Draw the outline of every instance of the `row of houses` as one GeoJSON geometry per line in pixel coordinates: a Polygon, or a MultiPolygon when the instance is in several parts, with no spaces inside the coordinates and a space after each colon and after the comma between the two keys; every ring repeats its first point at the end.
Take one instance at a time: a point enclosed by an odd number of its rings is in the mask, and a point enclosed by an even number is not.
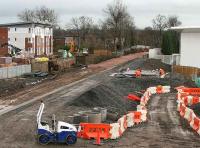
{"type": "Polygon", "coordinates": [[[12,46],[22,49],[23,52],[27,52],[28,54],[36,56],[41,55],[43,54],[48,56],[53,54],[53,30],[51,26],[52,25],[47,24],[37,23],[12,23],[10,24],[4,24],[0,25],[0,40],[1,46],[0,51],[0,55],[10,53],[12,49],[11,50],[12,46]]]}
{"type": "Polygon", "coordinates": [[[53,55],[53,42],[58,46],[60,47],[68,44],[72,50],[73,48],[74,50],[76,42],[75,41],[75,37],[68,36],[66,37],[60,37],[54,38],[53,35],[53,29],[51,25],[42,23],[24,22],[18,22],[20,23],[1,24],[0,27],[0,56],[4,56],[10,53],[11,53],[12,48],[15,47],[22,50],[22,53],[26,53],[29,57],[35,57],[39,56],[44,55],[48,56],[53,55]]]}

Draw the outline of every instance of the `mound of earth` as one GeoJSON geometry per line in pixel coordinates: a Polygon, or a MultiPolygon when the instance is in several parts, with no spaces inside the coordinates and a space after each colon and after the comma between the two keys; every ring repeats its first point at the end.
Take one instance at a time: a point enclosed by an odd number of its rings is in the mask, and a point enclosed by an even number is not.
{"type": "Polygon", "coordinates": [[[160,85],[169,85],[170,81],[163,79],[152,78],[152,79],[143,78],[139,79],[127,78],[117,79],[119,78],[115,78],[110,81],[100,85],[88,91],[80,96],[76,99],[71,102],[70,101],[70,105],[81,107],[91,108],[99,106],[99,107],[114,108],[120,113],[122,114],[126,113],[131,110],[131,111],[136,110],[136,106],[140,103],[136,101],[131,101],[125,98],[125,96],[126,96],[130,93],[136,94],[142,90],[146,90],[148,87],[160,85]]]}
{"type": "Polygon", "coordinates": [[[147,59],[146,61],[142,66],[142,68],[151,70],[160,69],[161,68],[168,72],[172,71],[171,70],[171,65],[166,64],[161,62],[161,60],[157,59],[147,59]]]}

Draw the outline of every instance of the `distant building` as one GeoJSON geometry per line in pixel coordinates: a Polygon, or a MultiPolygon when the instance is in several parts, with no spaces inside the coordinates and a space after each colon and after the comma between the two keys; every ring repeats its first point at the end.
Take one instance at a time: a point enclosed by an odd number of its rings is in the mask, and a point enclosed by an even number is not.
{"type": "Polygon", "coordinates": [[[20,49],[22,49],[22,53],[26,53],[29,55],[35,56],[46,55],[48,56],[53,54],[53,31],[52,26],[48,24],[38,23],[33,23],[19,22],[21,23],[1,24],[0,25],[0,55],[4,55],[10,53],[11,51],[11,47],[9,46],[1,46],[6,44],[14,46],[20,49]]]}
{"type": "Polygon", "coordinates": [[[64,37],[54,37],[54,49],[58,50],[66,45],[67,45],[69,46],[71,51],[73,52],[74,51],[77,46],[78,48],[78,43],[79,37],[77,36],[66,36],[64,37]]]}
{"type": "Polygon", "coordinates": [[[180,46],[180,65],[183,66],[197,67],[200,68],[200,26],[198,27],[172,27],[171,30],[175,30],[180,32],[181,33],[180,46]]]}

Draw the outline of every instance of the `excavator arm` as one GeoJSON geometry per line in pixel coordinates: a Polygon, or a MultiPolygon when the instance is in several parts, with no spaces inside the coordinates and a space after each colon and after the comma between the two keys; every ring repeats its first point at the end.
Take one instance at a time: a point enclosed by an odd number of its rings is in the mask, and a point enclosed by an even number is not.
{"type": "Polygon", "coordinates": [[[5,43],[1,45],[1,47],[5,47],[6,46],[11,47],[11,54],[12,56],[19,55],[22,50],[22,49],[19,48],[11,44],[5,43]]]}

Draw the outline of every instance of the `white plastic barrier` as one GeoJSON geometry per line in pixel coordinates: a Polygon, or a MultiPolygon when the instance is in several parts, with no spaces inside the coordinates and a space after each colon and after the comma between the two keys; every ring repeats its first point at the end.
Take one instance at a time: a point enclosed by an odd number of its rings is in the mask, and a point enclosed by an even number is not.
{"type": "MultiPolygon", "coordinates": [[[[158,91],[157,92],[157,87],[149,87],[146,91],[141,98],[140,105],[137,106],[137,111],[135,111],[131,112],[126,115],[125,115],[119,119],[117,123],[110,124],[111,128],[110,130],[111,138],[109,139],[116,139],[120,137],[125,131],[128,127],[132,127],[133,126],[137,123],[139,123],[147,121],[147,111],[146,107],[145,107],[150,98],[151,95],[154,94],[158,93],[158,91]]],[[[159,93],[166,93],[170,92],[170,86],[158,86],[162,88],[162,91],[160,92],[159,93]]]]}
{"type": "Polygon", "coordinates": [[[119,129],[120,136],[124,133],[127,128],[127,124],[126,115],[125,115],[119,119],[118,122],[120,126],[120,131],[119,129]]]}
{"type": "Polygon", "coordinates": [[[161,87],[163,88],[163,93],[169,93],[171,88],[170,86],[165,86],[161,87]]]}
{"type": "Polygon", "coordinates": [[[133,116],[135,115],[133,113],[129,113],[128,115],[127,113],[127,127],[133,127],[134,125],[133,116]]]}
{"type": "Polygon", "coordinates": [[[180,89],[177,88],[178,93],[177,94],[177,109],[180,113],[181,116],[188,121],[192,129],[195,130],[200,136],[200,120],[195,114],[193,110],[187,107],[187,105],[191,105],[195,103],[198,103],[200,99],[198,98],[200,97],[192,96],[186,96],[187,94],[182,91],[180,87],[180,89]]]}
{"type": "Polygon", "coordinates": [[[191,112],[193,112],[191,109],[186,107],[184,118],[189,121],[190,120],[190,116],[191,112]]]}
{"type": "Polygon", "coordinates": [[[156,94],[156,87],[150,87],[146,90],[148,91],[152,94],[156,94]]]}
{"type": "Polygon", "coordinates": [[[109,125],[111,126],[111,128],[110,132],[111,136],[110,139],[116,139],[120,137],[119,131],[120,125],[119,123],[113,123],[109,125]]]}
{"type": "Polygon", "coordinates": [[[142,122],[148,121],[147,120],[147,110],[140,110],[140,111],[142,114],[141,118],[142,122]]]}

